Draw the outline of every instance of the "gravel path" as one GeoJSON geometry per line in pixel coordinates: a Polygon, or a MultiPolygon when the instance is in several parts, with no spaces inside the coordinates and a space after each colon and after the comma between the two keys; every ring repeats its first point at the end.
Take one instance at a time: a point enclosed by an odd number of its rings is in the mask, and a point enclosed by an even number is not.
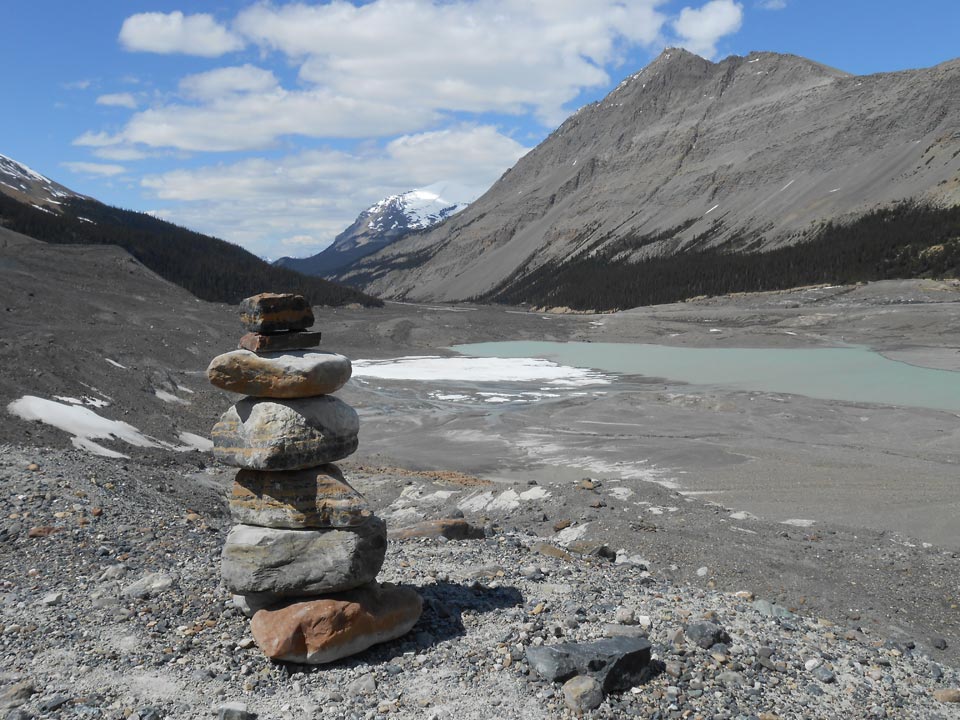
{"type": "Polygon", "coordinates": [[[0,706],[8,718],[59,717],[155,719],[209,717],[224,703],[239,702],[261,718],[556,718],[569,716],[559,685],[543,681],[526,661],[528,646],[646,634],[655,649],[650,679],[629,692],[608,696],[591,717],[714,718],[960,718],[960,705],[939,701],[933,693],[959,687],[960,674],[902,641],[893,641],[854,621],[840,624],[790,611],[744,592],[738,595],[682,584],[635,558],[624,562],[545,547],[534,532],[491,524],[486,539],[466,541],[419,539],[391,542],[382,580],[414,585],[426,599],[424,616],[409,636],[334,665],[313,669],[270,664],[252,643],[247,620],[234,609],[219,582],[218,554],[230,522],[223,509],[224,473],[203,467],[202,455],[165,462],[163,453],[128,462],[104,459],[69,450],[4,447],[0,453],[0,485],[4,489],[5,513],[0,528],[0,706]],[[689,625],[706,620],[721,626],[730,640],[703,649],[689,639],[697,635],[689,625]]]}

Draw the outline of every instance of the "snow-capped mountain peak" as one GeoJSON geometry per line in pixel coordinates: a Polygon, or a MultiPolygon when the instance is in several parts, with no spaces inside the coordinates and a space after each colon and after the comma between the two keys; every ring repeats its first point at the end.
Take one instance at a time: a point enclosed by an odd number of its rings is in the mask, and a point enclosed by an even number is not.
{"type": "Polygon", "coordinates": [[[54,206],[61,205],[63,200],[83,197],[30,168],[0,153],[0,191],[21,201],[28,200],[35,206],[54,206]]]}
{"type": "Polygon", "coordinates": [[[282,258],[275,262],[306,274],[331,276],[341,271],[352,263],[388,245],[413,232],[429,228],[465,209],[481,192],[453,183],[439,182],[431,185],[386,197],[363,211],[352,224],[337,236],[332,244],[320,253],[307,258],[282,258]]]}
{"type": "Polygon", "coordinates": [[[462,189],[448,184],[438,183],[433,185],[390,196],[376,203],[364,212],[369,218],[366,226],[374,232],[384,232],[397,229],[410,230],[424,229],[432,226],[465,208],[474,198],[458,191],[462,189]]]}

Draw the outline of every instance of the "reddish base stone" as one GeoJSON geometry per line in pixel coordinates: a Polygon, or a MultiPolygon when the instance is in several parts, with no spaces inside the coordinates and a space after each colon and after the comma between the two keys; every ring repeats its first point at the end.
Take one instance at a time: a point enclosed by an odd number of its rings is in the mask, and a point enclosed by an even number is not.
{"type": "Polygon", "coordinates": [[[373,582],[353,590],[325,597],[296,602],[257,611],[251,622],[252,633],[257,644],[267,657],[276,660],[305,664],[324,664],[358,653],[374,645],[401,637],[415,625],[422,611],[422,598],[411,588],[373,582]]]}

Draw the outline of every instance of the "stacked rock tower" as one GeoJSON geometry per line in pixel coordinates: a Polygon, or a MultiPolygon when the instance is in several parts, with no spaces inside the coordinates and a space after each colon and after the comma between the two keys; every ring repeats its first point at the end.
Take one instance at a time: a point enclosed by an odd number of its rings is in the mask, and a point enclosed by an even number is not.
{"type": "Polygon", "coordinates": [[[369,511],[363,497],[349,485],[334,462],[354,453],[358,443],[359,420],[354,408],[332,395],[351,378],[351,361],[340,354],[316,351],[322,334],[307,331],[315,322],[310,304],[300,295],[262,293],[241,302],[241,321],[248,331],[240,340],[239,349],[215,357],[206,371],[210,382],[220,388],[247,396],[226,411],[212,430],[215,458],[238,469],[229,503],[231,515],[237,523],[228,534],[222,554],[222,577],[236,604],[249,616],[256,645],[271,659],[310,664],[326,663],[361,651],[376,643],[394,639],[408,632],[419,618],[423,603],[415,590],[375,581],[384,560],[387,543],[385,523],[369,511]]]}

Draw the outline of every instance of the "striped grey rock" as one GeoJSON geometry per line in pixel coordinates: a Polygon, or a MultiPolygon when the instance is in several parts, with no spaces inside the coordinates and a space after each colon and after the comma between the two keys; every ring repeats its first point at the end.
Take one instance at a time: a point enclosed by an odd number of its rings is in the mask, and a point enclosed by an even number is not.
{"type": "Polygon", "coordinates": [[[223,550],[221,567],[224,584],[233,594],[252,595],[254,604],[263,600],[256,595],[266,593],[277,598],[306,596],[344,591],[373,581],[382,566],[386,549],[386,526],[381,519],[374,516],[367,523],[351,529],[305,530],[290,530],[237,525],[228,534],[223,550]]]}
{"type": "Polygon", "coordinates": [[[292,470],[311,467],[339,460],[353,453],[358,444],[359,419],[354,409],[336,397],[323,396],[296,400],[284,400],[245,398],[227,410],[213,429],[214,457],[227,465],[254,470],[292,470]]]}
{"type": "Polygon", "coordinates": [[[370,517],[367,503],[363,496],[345,481],[337,465],[329,464],[313,468],[293,471],[270,471],[240,470],[236,475],[228,505],[233,520],[241,524],[290,529],[308,529],[357,526],[367,522],[370,517]]]}

